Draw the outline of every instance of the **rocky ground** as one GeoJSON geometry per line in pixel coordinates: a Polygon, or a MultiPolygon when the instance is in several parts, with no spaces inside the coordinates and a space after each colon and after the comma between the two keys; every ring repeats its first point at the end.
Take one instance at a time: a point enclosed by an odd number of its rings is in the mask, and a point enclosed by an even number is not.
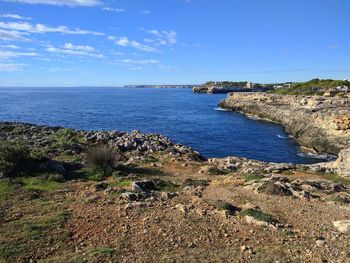
{"type": "Polygon", "coordinates": [[[0,262],[350,262],[350,180],[314,166],[268,163],[233,157],[206,160],[188,147],[173,143],[163,136],[153,134],[109,132],[87,132],[22,124],[2,123],[0,127],[0,140],[19,140],[39,151],[37,165],[35,172],[12,178],[0,178],[0,262]],[[84,176],[87,148],[97,144],[106,144],[117,153],[116,165],[108,177],[95,181],[84,176]]]}

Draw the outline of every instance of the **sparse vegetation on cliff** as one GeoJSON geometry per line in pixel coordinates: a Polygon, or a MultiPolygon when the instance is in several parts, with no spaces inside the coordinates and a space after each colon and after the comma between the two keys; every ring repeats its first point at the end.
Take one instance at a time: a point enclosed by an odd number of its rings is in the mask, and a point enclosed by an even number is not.
{"type": "Polygon", "coordinates": [[[331,89],[335,89],[338,87],[347,86],[350,92],[350,82],[347,80],[317,79],[312,79],[312,80],[305,82],[296,82],[291,85],[287,87],[278,88],[268,91],[268,93],[272,93],[284,95],[323,95],[326,90],[331,89]]]}

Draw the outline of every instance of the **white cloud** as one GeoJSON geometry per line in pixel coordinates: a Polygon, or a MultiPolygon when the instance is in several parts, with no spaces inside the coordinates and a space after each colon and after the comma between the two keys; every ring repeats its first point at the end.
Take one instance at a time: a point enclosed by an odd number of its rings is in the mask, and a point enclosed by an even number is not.
{"type": "Polygon", "coordinates": [[[0,71],[11,72],[13,72],[21,70],[24,65],[25,67],[25,64],[8,63],[0,63],[0,71]]]}
{"type": "Polygon", "coordinates": [[[21,31],[31,33],[36,33],[40,34],[47,33],[60,33],[64,34],[81,35],[96,35],[100,36],[105,34],[103,33],[78,29],[71,29],[65,26],[52,27],[42,24],[33,24],[25,22],[0,22],[0,28],[2,28],[6,30],[10,30],[21,31]]]}
{"type": "Polygon", "coordinates": [[[146,65],[151,65],[160,64],[160,61],[158,60],[153,59],[143,60],[124,59],[123,60],[119,60],[118,62],[128,64],[146,65]]]}
{"type": "Polygon", "coordinates": [[[1,1],[10,2],[14,2],[30,4],[43,4],[61,6],[72,6],[70,7],[77,6],[95,6],[103,4],[98,0],[3,0],[1,1]]]}
{"type": "Polygon", "coordinates": [[[0,50],[0,60],[6,60],[10,58],[26,56],[34,57],[32,56],[38,56],[38,54],[34,52],[18,52],[8,51],[4,51],[0,50]]]}
{"type": "Polygon", "coordinates": [[[0,45],[1,48],[14,49],[20,49],[20,47],[15,45],[2,45],[1,47],[0,45]]]}
{"type": "Polygon", "coordinates": [[[113,12],[126,12],[126,10],[125,9],[117,8],[105,7],[101,8],[106,11],[113,12]]]}
{"type": "Polygon", "coordinates": [[[98,58],[103,59],[101,58],[106,58],[101,54],[97,53],[95,49],[91,47],[87,46],[75,46],[72,44],[69,43],[65,44],[63,48],[58,48],[51,46],[50,46],[45,50],[51,53],[61,54],[65,54],[70,55],[82,57],[83,56],[98,58]]]}
{"type": "Polygon", "coordinates": [[[20,20],[31,20],[31,18],[29,17],[24,17],[16,14],[12,14],[9,13],[5,14],[1,14],[0,17],[5,18],[10,18],[20,20]]]}
{"type": "Polygon", "coordinates": [[[161,45],[175,45],[177,42],[177,33],[174,31],[165,31],[167,30],[159,31],[154,29],[152,30],[148,30],[147,32],[152,35],[156,37],[156,41],[161,45]]]}
{"type": "Polygon", "coordinates": [[[143,10],[142,13],[146,15],[150,15],[152,13],[148,10],[143,10]]]}
{"type": "Polygon", "coordinates": [[[107,39],[114,40],[116,45],[127,47],[131,47],[147,52],[157,52],[156,48],[146,45],[145,45],[133,40],[130,40],[126,37],[120,37],[116,39],[115,37],[111,37],[111,36],[107,39]]]}
{"type": "Polygon", "coordinates": [[[75,50],[79,51],[90,52],[96,52],[96,49],[90,46],[74,45],[71,43],[66,43],[64,46],[65,49],[75,50]]]}
{"type": "Polygon", "coordinates": [[[26,33],[20,32],[12,30],[6,30],[0,29],[0,40],[11,41],[24,41],[22,42],[30,41],[29,39],[24,37],[23,35],[29,35],[26,33]]]}

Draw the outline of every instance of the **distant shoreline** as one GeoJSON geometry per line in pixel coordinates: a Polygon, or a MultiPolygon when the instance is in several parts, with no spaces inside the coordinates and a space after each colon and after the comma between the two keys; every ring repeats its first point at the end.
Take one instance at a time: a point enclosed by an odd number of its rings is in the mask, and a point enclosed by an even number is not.
{"type": "Polygon", "coordinates": [[[191,89],[198,85],[125,85],[122,87],[127,88],[170,88],[187,89],[191,89]]]}

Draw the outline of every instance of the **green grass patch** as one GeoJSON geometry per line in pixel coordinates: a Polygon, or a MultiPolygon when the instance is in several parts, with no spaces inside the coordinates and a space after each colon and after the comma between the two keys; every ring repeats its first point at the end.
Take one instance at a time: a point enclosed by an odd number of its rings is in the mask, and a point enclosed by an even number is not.
{"type": "Polygon", "coordinates": [[[63,187],[63,184],[59,182],[50,180],[47,179],[34,177],[35,178],[23,178],[20,180],[23,184],[23,189],[31,191],[52,191],[60,189],[63,187]]]}
{"type": "Polygon", "coordinates": [[[144,163],[154,163],[159,161],[159,159],[152,156],[149,156],[145,158],[144,163]]]}
{"type": "Polygon", "coordinates": [[[348,178],[342,177],[335,173],[317,173],[317,175],[319,175],[327,179],[327,180],[339,182],[344,184],[348,184],[349,186],[350,182],[350,178],[348,178]]]}
{"type": "Polygon", "coordinates": [[[218,200],[215,204],[216,209],[217,209],[221,211],[226,211],[228,214],[233,215],[240,210],[240,209],[227,202],[220,200],[218,200]]]}
{"type": "Polygon", "coordinates": [[[154,168],[142,167],[138,167],[133,165],[131,166],[125,166],[120,168],[120,172],[121,171],[128,174],[132,173],[138,176],[160,176],[164,174],[160,169],[154,168]]]}
{"type": "Polygon", "coordinates": [[[175,184],[174,182],[168,181],[163,181],[163,180],[156,183],[156,189],[157,191],[166,192],[178,192],[179,188],[179,185],[175,184]]]}
{"type": "Polygon", "coordinates": [[[207,186],[209,185],[209,181],[207,180],[200,180],[186,179],[183,185],[186,186],[196,187],[199,186],[207,186]]]}
{"type": "Polygon", "coordinates": [[[268,222],[266,223],[271,223],[275,222],[275,221],[272,215],[265,213],[260,210],[256,209],[247,209],[240,212],[240,216],[244,217],[245,216],[250,216],[259,221],[268,222]]]}
{"type": "Polygon", "coordinates": [[[248,181],[260,181],[263,177],[264,179],[264,176],[259,174],[250,174],[245,176],[244,175],[244,179],[248,181]]]}
{"type": "Polygon", "coordinates": [[[221,169],[215,166],[210,166],[212,167],[209,167],[207,171],[209,175],[223,175],[231,173],[228,170],[222,169],[221,169]]]}
{"type": "Polygon", "coordinates": [[[64,235],[53,235],[55,229],[62,224],[66,217],[65,213],[61,211],[57,212],[51,211],[51,213],[38,216],[24,217],[17,220],[11,221],[3,225],[0,231],[0,234],[5,242],[0,242],[0,262],[23,262],[22,260],[18,261],[19,257],[23,259],[31,256],[36,253],[37,250],[45,251],[47,244],[59,239],[64,238],[64,235]]]}
{"type": "Polygon", "coordinates": [[[97,256],[112,256],[115,251],[113,248],[107,247],[98,247],[91,250],[92,255],[97,256]]]}
{"type": "Polygon", "coordinates": [[[7,200],[11,195],[14,191],[15,190],[15,186],[9,181],[0,179],[0,200],[7,200]]]}
{"type": "Polygon", "coordinates": [[[122,179],[115,183],[115,186],[122,187],[127,187],[131,186],[131,185],[133,181],[128,179],[122,179]]]}

